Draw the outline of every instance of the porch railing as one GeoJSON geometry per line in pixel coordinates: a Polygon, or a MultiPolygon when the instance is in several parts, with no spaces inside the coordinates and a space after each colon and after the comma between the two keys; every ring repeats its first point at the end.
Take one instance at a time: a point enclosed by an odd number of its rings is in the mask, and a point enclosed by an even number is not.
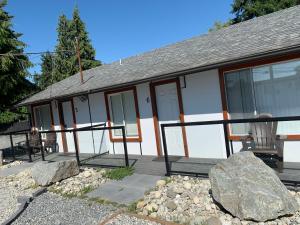
{"type": "MultiPolygon", "coordinates": [[[[124,153],[124,158],[126,167],[130,166],[129,165],[129,162],[127,144],[126,138],[125,127],[124,126],[120,126],[106,127],[106,123],[101,123],[103,124],[100,124],[89,126],[73,129],[56,130],[40,131],[38,132],[39,140],[39,146],[44,146],[43,145],[43,143],[42,134],[46,134],[55,133],[55,134],[62,133],[72,133],[73,135],[76,158],[76,159],[79,166],[81,165],[79,153],[78,142],[76,136],[77,132],[94,131],[119,130],[121,130],[121,134],[122,138],[124,153]]],[[[10,137],[11,150],[12,152],[13,160],[16,160],[15,149],[16,145],[15,147],[13,141],[13,136],[16,135],[24,135],[26,136],[25,147],[27,151],[28,157],[30,162],[32,162],[32,154],[30,150],[31,146],[29,144],[29,138],[30,130],[22,130],[22,131],[6,133],[1,133],[0,135],[5,135],[10,137]]],[[[42,161],[46,161],[45,156],[44,148],[40,147],[41,157],[42,161]]]]}
{"type": "Polygon", "coordinates": [[[226,153],[227,159],[233,152],[232,139],[230,139],[229,130],[229,125],[236,124],[258,123],[269,122],[279,122],[296,121],[300,121],[300,116],[290,116],[288,117],[278,117],[262,118],[240,119],[221,120],[199,121],[194,122],[176,123],[169,123],[161,124],[161,131],[163,148],[164,156],[166,171],[166,175],[169,176],[172,174],[182,174],[198,176],[206,176],[209,174],[207,173],[194,172],[179,170],[173,170],[171,167],[171,163],[169,157],[171,156],[168,151],[168,144],[166,138],[166,128],[182,127],[201,126],[215,125],[219,125],[223,127],[224,137],[224,142],[226,153]]]}

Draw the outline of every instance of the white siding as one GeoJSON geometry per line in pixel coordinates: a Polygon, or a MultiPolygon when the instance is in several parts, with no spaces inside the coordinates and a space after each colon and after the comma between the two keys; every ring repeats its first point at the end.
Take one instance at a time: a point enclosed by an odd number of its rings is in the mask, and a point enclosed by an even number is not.
{"type": "MultiPolygon", "coordinates": [[[[185,122],[216,120],[223,119],[221,99],[218,73],[217,69],[186,76],[186,88],[182,88],[182,94],[185,117],[185,122]]],[[[220,125],[215,125],[211,126],[202,126],[186,127],[187,139],[190,157],[213,158],[226,158],[226,150],[224,144],[224,138],[223,127],[220,125]]]]}
{"type": "MultiPolygon", "coordinates": [[[[75,113],[76,121],[76,127],[79,128],[90,126],[91,126],[90,117],[89,113],[88,100],[87,98],[83,99],[81,99],[78,97],[73,97],[75,113]]],[[[80,153],[94,153],[93,135],[92,131],[79,131],[78,133],[77,131],[78,145],[80,153]]]]}
{"type": "MultiPolygon", "coordinates": [[[[59,130],[61,129],[59,117],[58,110],[57,102],[55,101],[53,101],[51,102],[53,115],[54,123],[54,128],[55,130],[59,130]]],[[[62,138],[61,133],[57,133],[56,138],[57,136],[58,150],[59,152],[63,152],[62,138]]]]}
{"type": "MultiPolygon", "coordinates": [[[[102,124],[107,122],[106,108],[105,105],[104,95],[101,91],[101,93],[90,94],[89,97],[91,113],[92,121],[92,125],[102,124]]],[[[104,153],[110,150],[109,142],[109,136],[108,131],[105,131],[100,130],[96,131],[93,131],[94,140],[95,152],[97,154],[104,153]]]]}

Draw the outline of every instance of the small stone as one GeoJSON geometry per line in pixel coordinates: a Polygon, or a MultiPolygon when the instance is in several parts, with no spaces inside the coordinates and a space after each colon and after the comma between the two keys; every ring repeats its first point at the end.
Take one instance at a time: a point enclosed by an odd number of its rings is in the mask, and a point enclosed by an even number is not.
{"type": "Polygon", "coordinates": [[[92,176],[92,173],[89,171],[85,171],[83,174],[85,178],[88,178],[92,176]]]}
{"type": "Polygon", "coordinates": [[[213,217],[208,218],[204,223],[206,225],[222,225],[222,223],[219,218],[213,216],[213,217]]]}
{"type": "Polygon", "coordinates": [[[204,217],[200,216],[196,216],[195,218],[191,220],[190,225],[202,225],[205,219],[204,217]]]}
{"type": "Polygon", "coordinates": [[[161,187],[165,186],[166,185],[166,181],[164,180],[159,180],[156,182],[156,186],[161,187]]]}
{"type": "Polygon", "coordinates": [[[184,181],[188,181],[189,179],[188,175],[187,177],[186,175],[183,179],[184,181]]]}
{"type": "Polygon", "coordinates": [[[172,199],[176,197],[176,193],[171,189],[167,189],[167,197],[171,198],[172,199]]]}
{"type": "Polygon", "coordinates": [[[209,211],[212,209],[210,205],[208,203],[205,207],[206,210],[209,211]]]}
{"type": "Polygon", "coordinates": [[[157,217],[157,213],[155,212],[154,212],[149,215],[149,216],[153,218],[156,218],[157,217]]]}
{"type": "Polygon", "coordinates": [[[151,213],[152,212],[156,212],[158,209],[158,205],[154,204],[156,203],[152,203],[146,206],[147,211],[151,213]]]}
{"type": "Polygon", "coordinates": [[[184,188],[188,190],[191,189],[192,185],[191,183],[187,182],[184,183],[184,188]]]}
{"type": "Polygon", "coordinates": [[[194,204],[198,204],[200,201],[200,200],[197,196],[193,198],[193,200],[194,204]]]}
{"type": "Polygon", "coordinates": [[[146,205],[144,201],[140,201],[138,202],[136,207],[138,208],[136,209],[141,209],[142,208],[146,205]]]}
{"type": "Polygon", "coordinates": [[[161,192],[160,191],[156,191],[154,194],[154,197],[157,199],[161,197],[161,192]]]}
{"type": "Polygon", "coordinates": [[[169,210],[174,211],[177,207],[177,206],[174,201],[169,200],[168,202],[167,200],[166,206],[169,210]]]}
{"type": "Polygon", "coordinates": [[[173,189],[176,194],[182,194],[184,191],[184,189],[180,188],[175,188],[173,189]]]}

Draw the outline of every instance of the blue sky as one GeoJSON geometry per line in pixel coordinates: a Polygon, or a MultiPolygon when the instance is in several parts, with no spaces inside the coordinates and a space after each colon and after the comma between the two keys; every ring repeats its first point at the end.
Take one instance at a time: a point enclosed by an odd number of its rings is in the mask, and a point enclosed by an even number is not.
{"type": "MultiPolygon", "coordinates": [[[[27,45],[26,52],[52,51],[56,43],[57,34],[56,29],[59,15],[64,14],[70,19],[74,7],[77,3],[82,20],[85,22],[89,36],[96,51],[96,58],[106,63],[137,54],[156,48],[201,34],[207,33],[208,29],[213,25],[215,21],[225,21],[232,16],[230,12],[232,0],[119,0],[28,0],[24,1],[20,0],[9,0],[6,9],[14,17],[13,21],[14,29],[18,32],[24,33],[21,38],[27,45]]],[[[39,56],[32,56],[31,59],[34,63],[39,63],[39,56]]],[[[39,66],[35,66],[31,71],[39,71],[39,66]]]]}

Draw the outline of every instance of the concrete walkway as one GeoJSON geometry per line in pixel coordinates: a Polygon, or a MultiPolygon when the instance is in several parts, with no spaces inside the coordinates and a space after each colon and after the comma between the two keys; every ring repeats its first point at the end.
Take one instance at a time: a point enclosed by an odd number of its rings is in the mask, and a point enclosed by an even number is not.
{"type": "Polygon", "coordinates": [[[111,181],[104,184],[95,190],[87,194],[88,197],[93,198],[97,198],[104,199],[109,201],[127,205],[136,201],[143,198],[145,192],[155,187],[157,181],[163,178],[160,176],[148,175],[142,174],[138,174],[134,174],[119,181],[111,181]]]}

